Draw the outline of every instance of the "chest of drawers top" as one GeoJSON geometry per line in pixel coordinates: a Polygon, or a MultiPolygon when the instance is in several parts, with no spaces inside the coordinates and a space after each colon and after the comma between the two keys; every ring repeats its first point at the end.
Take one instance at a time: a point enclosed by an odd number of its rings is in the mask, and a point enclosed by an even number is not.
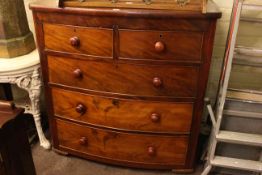
{"type": "Polygon", "coordinates": [[[69,7],[59,8],[54,1],[47,0],[31,5],[33,12],[40,55],[49,116],[54,148],[58,150],[89,159],[125,166],[156,169],[174,169],[186,172],[191,171],[194,165],[204,97],[207,82],[217,18],[221,16],[211,1],[207,4],[207,12],[163,10],[112,8],[75,8],[69,7]]]}

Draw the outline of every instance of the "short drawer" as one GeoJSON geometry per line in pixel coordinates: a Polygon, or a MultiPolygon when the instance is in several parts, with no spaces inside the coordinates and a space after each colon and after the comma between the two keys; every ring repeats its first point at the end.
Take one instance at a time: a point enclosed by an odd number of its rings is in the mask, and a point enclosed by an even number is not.
{"type": "Polygon", "coordinates": [[[139,134],[135,134],[124,132],[117,132],[110,130],[106,130],[95,128],[85,126],[57,119],[56,122],[58,142],[60,147],[67,148],[71,150],[74,150],[82,154],[87,155],[96,156],[102,158],[109,159],[120,162],[124,162],[146,164],[153,164],[176,165],[184,165],[186,158],[188,143],[188,136],[167,136],[139,134]]]}
{"type": "Polygon", "coordinates": [[[119,30],[119,37],[120,43],[119,45],[120,51],[119,55],[121,59],[125,59],[158,60],[181,61],[201,61],[202,53],[203,33],[199,32],[173,31],[175,32],[167,31],[147,31],[125,30],[119,30]]]}
{"type": "Polygon", "coordinates": [[[158,102],[156,102],[133,100],[117,99],[98,96],[93,96],[76,92],[69,91],[56,88],[51,89],[54,108],[54,114],[60,117],[95,125],[118,129],[149,132],[160,133],[184,133],[189,134],[190,132],[193,109],[193,103],[158,102]]]}
{"type": "Polygon", "coordinates": [[[187,66],[161,65],[162,66],[154,65],[146,65],[124,64],[117,64],[102,62],[80,60],[60,57],[49,56],[48,59],[49,81],[52,83],[60,84],[74,87],[87,89],[95,91],[127,95],[138,96],[161,96],[184,97],[195,97],[197,92],[197,84],[199,71],[199,67],[187,66]]]}
{"type": "Polygon", "coordinates": [[[91,28],[75,26],[71,26],[59,25],[46,23],[43,25],[44,31],[44,40],[46,49],[57,51],[66,52],[76,54],[83,54],[87,55],[96,56],[112,57],[113,32],[109,29],[91,28]]]}

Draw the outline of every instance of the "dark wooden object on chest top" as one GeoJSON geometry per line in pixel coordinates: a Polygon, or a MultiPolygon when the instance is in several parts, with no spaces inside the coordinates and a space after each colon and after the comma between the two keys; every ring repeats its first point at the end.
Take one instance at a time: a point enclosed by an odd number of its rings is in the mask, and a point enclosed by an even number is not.
{"type": "Polygon", "coordinates": [[[25,118],[23,117],[23,113],[24,109],[16,108],[13,103],[4,101],[0,101],[0,175],[34,175],[36,174],[34,165],[32,157],[31,150],[26,132],[25,122],[25,118]]]}

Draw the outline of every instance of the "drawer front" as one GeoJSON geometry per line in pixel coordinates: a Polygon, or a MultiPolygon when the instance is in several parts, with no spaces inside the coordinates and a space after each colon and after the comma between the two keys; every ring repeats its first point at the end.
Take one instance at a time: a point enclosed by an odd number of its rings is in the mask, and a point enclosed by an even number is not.
{"type": "Polygon", "coordinates": [[[157,60],[184,61],[200,61],[202,56],[201,52],[202,48],[203,33],[199,32],[185,32],[179,31],[175,32],[157,31],[140,31],[120,30],[119,34],[120,46],[119,45],[120,51],[120,58],[145,59],[157,60]]]}
{"type": "Polygon", "coordinates": [[[48,56],[49,82],[60,84],[104,92],[133,95],[136,96],[162,96],[185,97],[195,97],[196,95],[197,83],[199,71],[199,67],[163,65],[162,66],[146,65],[118,64],[89,61],[58,57],[48,56]]]}
{"type": "Polygon", "coordinates": [[[61,120],[56,120],[57,130],[58,142],[60,146],[75,150],[82,153],[89,155],[97,156],[120,161],[127,162],[131,162],[151,164],[183,165],[185,164],[188,142],[188,136],[167,136],[147,135],[126,133],[116,132],[109,130],[105,130],[93,128],[88,127],[61,120]]]}
{"type": "Polygon", "coordinates": [[[189,133],[192,119],[193,105],[192,103],[186,103],[156,102],[132,100],[116,99],[97,96],[92,96],[75,92],[54,88],[51,89],[54,106],[54,115],[86,123],[108,127],[117,128],[127,130],[145,131],[152,132],[179,133],[177,132],[189,133]]]}
{"type": "Polygon", "coordinates": [[[50,24],[46,23],[44,25],[44,40],[46,48],[52,50],[72,53],[81,54],[91,55],[96,56],[112,57],[113,32],[109,29],[89,28],[85,27],[69,26],[50,24]]]}

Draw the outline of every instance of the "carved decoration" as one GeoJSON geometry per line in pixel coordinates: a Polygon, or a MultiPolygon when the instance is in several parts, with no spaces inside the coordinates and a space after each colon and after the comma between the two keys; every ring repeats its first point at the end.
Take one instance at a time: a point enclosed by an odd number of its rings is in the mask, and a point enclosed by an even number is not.
{"type": "Polygon", "coordinates": [[[180,6],[184,6],[190,2],[190,0],[176,0],[176,3],[180,5],[180,6]]]}

